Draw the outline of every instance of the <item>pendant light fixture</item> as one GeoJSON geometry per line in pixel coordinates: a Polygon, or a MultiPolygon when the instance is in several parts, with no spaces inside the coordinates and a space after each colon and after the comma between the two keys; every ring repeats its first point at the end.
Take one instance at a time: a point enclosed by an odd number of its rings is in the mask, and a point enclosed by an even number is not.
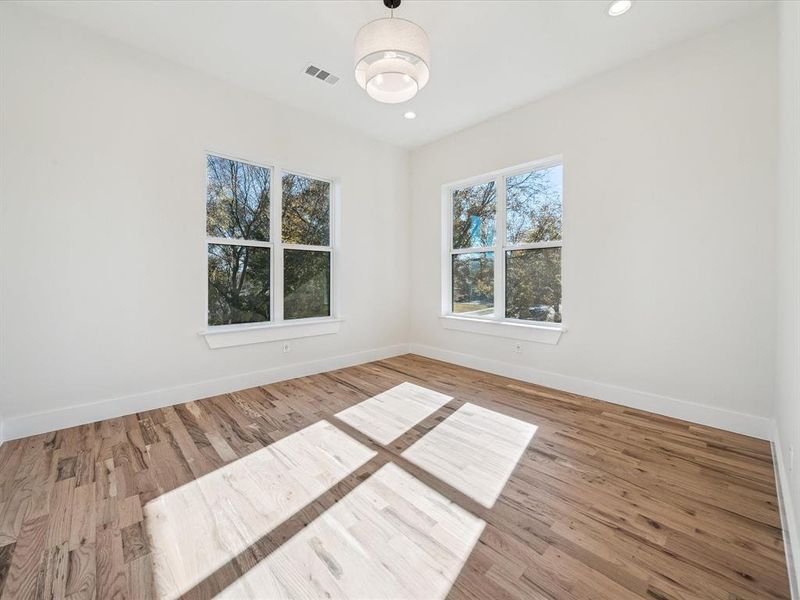
{"type": "Polygon", "coordinates": [[[430,46],[427,34],[421,27],[410,21],[394,17],[394,11],[400,4],[402,0],[384,0],[384,4],[391,12],[389,17],[372,21],[360,29],[355,40],[355,76],[358,83],[375,100],[385,103],[400,103],[412,99],[427,83],[429,78],[430,46]]]}

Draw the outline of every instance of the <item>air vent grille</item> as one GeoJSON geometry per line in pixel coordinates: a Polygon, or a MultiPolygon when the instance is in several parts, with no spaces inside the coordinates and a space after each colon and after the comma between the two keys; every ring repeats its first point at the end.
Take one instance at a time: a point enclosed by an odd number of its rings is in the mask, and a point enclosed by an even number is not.
{"type": "Polygon", "coordinates": [[[312,64],[308,64],[304,70],[305,74],[325,82],[332,85],[339,81],[339,77],[336,76],[327,71],[326,70],[312,64]]]}

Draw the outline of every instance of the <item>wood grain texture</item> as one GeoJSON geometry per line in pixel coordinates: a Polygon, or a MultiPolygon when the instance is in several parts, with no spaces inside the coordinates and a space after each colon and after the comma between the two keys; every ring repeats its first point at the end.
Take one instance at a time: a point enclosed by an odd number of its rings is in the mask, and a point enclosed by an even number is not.
{"type": "Polygon", "coordinates": [[[487,524],[448,594],[453,599],[557,598],[562,599],[741,599],[790,598],[770,448],[767,442],[410,355],[7,442],[0,449],[0,562],[3,598],[156,598],[152,537],[145,506],[170,492],[325,419],[377,455],[219,567],[210,567],[206,577],[185,594],[191,598],[210,598],[236,583],[386,465],[391,462],[487,524]],[[467,402],[536,425],[537,431],[491,509],[401,456],[405,451],[467,402]],[[406,381],[454,398],[384,447],[334,415],[406,381]]]}
{"type": "Polygon", "coordinates": [[[387,445],[453,399],[449,396],[411,383],[405,382],[336,414],[337,418],[353,427],[381,444],[387,445]]]}
{"type": "Polygon", "coordinates": [[[230,600],[267,598],[338,598],[344,600],[395,600],[406,599],[443,600],[485,526],[483,521],[423,484],[394,464],[388,463],[309,525],[238,579],[218,597],[230,600]]]}
{"type": "Polygon", "coordinates": [[[536,431],[537,426],[522,420],[513,418],[496,411],[467,403],[462,406],[440,424],[402,453],[402,457],[419,466],[488,508],[494,504],[536,431]]]}
{"type": "MultiPolygon", "coordinates": [[[[309,503],[377,454],[348,436],[326,421],[322,420],[158,497],[144,507],[145,520],[152,544],[156,583],[161,598],[177,598],[234,557],[241,553],[309,503]]],[[[121,529],[125,564],[148,553],[149,547],[140,522],[121,529]]]]}

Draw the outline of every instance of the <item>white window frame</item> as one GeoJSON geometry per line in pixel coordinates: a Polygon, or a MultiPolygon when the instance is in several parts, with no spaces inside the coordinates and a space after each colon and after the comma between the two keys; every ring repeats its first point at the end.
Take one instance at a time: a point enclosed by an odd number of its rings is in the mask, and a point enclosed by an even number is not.
{"type": "MultiPolygon", "coordinates": [[[[564,228],[563,221],[561,240],[523,244],[508,244],[506,238],[507,178],[520,174],[564,165],[563,156],[557,155],[470,178],[448,183],[442,186],[442,259],[441,306],[440,321],[443,328],[492,335],[526,341],[533,341],[556,344],[567,327],[563,323],[565,293],[563,284],[564,252],[564,228]],[[562,248],[562,301],[561,305],[562,323],[543,322],[509,318],[505,316],[506,251],[555,247],[562,248]],[[496,190],[495,236],[494,245],[468,248],[453,248],[453,209],[452,196],[454,191],[468,187],[489,183],[494,181],[496,190]],[[452,256],[460,254],[481,253],[494,252],[494,312],[489,315],[472,315],[452,312],[452,256]]],[[[564,198],[562,180],[562,216],[564,198]]]]}
{"type": "MultiPolygon", "coordinates": [[[[336,272],[339,231],[338,217],[340,200],[340,187],[338,178],[311,174],[300,170],[279,166],[277,161],[266,162],[233,156],[223,152],[208,150],[202,156],[207,165],[208,155],[269,169],[270,173],[270,241],[256,241],[205,236],[204,250],[205,328],[200,331],[211,349],[265,342],[269,342],[337,333],[342,321],[339,315],[339,298],[336,272]],[[270,248],[270,321],[222,325],[208,325],[208,244],[261,247],[270,248]],[[327,246],[284,243],[282,239],[282,204],[283,200],[282,175],[287,173],[329,183],[329,242],[327,246]],[[283,254],[286,249],[329,252],[330,258],[329,316],[292,319],[284,319],[284,291],[283,254]]],[[[206,205],[203,201],[203,231],[206,231],[206,205]]],[[[206,167],[203,171],[205,191],[208,176],[206,167]]],[[[284,351],[288,351],[288,345],[284,344],[284,351]]]]}

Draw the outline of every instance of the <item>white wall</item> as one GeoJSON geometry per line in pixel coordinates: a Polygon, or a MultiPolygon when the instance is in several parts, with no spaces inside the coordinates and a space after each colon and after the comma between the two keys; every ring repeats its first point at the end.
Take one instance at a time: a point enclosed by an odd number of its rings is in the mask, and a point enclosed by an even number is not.
{"type": "Polygon", "coordinates": [[[764,436],[775,389],[775,233],[777,157],[775,14],[768,10],[416,150],[411,155],[245,91],[18,6],[0,6],[1,130],[0,230],[2,395],[0,405],[9,437],[238,388],[402,351],[410,338],[415,350],[607,399],[764,436]],[[295,340],[288,356],[274,343],[211,351],[197,334],[205,319],[204,152],[208,149],[341,178],[343,231],[339,269],[344,325],[339,335],[295,340]],[[556,347],[529,343],[516,355],[513,341],[441,329],[439,322],[440,187],[442,183],[560,153],[565,157],[564,314],[569,330],[556,347]]]}
{"type": "MultiPolygon", "coordinates": [[[[796,535],[796,524],[800,516],[800,480],[791,469],[790,449],[800,452],[800,2],[782,2],[779,6],[780,26],[779,65],[780,103],[780,157],[778,217],[778,263],[776,393],[775,415],[777,426],[776,447],[778,454],[787,528],[791,533],[795,569],[800,565],[800,547],[796,535]]],[[[800,458],[794,457],[795,470],[800,458]]]]}
{"type": "Polygon", "coordinates": [[[2,165],[2,236],[2,409],[8,437],[131,410],[145,403],[170,403],[305,372],[308,362],[324,360],[322,366],[355,362],[402,350],[408,331],[408,154],[302,113],[21,7],[0,5],[2,101],[0,148],[2,165]],[[197,332],[205,327],[205,153],[208,149],[341,179],[342,231],[338,270],[344,324],[337,335],[294,340],[290,354],[283,354],[279,342],[211,351],[197,332]],[[123,397],[112,404],[75,410],[73,406],[123,397]],[[21,416],[55,409],[63,411],[31,420],[21,416]]]}
{"type": "Polygon", "coordinates": [[[772,8],[453,135],[412,152],[411,337],[413,350],[620,402],[764,436],[768,431],[774,385],[775,285],[776,105],[775,14],[772,8]],[[440,311],[440,197],[442,184],[557,154],[564,155],[564,239],[563,264],[564,320],[569,329],[556,347],[526,342],[522,354],[514,354],[515,341],[443,329],[437,319],[440,311]]]}

